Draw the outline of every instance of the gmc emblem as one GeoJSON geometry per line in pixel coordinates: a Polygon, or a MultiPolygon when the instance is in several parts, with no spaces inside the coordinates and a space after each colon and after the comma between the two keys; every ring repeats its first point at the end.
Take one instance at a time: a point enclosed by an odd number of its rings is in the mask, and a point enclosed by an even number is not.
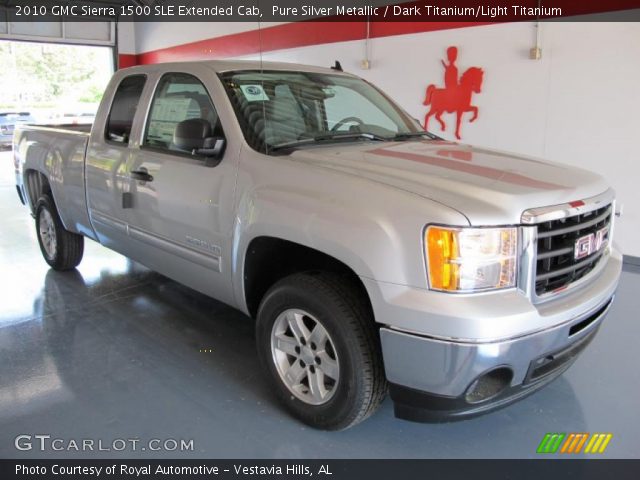
{"type": "Polygon", "coordinates": [[[574,258],[578,260],[588,256],[600,250],[605,245],[608,228],[606,227],[594,233],[581,237],[576,241],[574,251],[574,258]]]}

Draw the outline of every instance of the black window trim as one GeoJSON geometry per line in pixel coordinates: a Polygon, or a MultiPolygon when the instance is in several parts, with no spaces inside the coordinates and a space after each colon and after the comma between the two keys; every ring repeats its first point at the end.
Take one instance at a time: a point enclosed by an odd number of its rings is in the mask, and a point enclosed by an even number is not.
{"type": "Polygon", "coordinates": [[[109,121],[118,89],[124,80],[133,77],[142,77],[144,81],[141,92],[132,121],[132,131],[133,129],[133,121],[138,113],[140,99],[143,97],[144,91],[147,85],[148,77],[147,73],[134,73],[122,77],[114,91],[109,104],[109,108],[104,127],[103,135],[103,139],[107,144],[123,148],[130,148],[131,135],[126,143],[116,141],[108,138],[108,133],[109,121]]]}

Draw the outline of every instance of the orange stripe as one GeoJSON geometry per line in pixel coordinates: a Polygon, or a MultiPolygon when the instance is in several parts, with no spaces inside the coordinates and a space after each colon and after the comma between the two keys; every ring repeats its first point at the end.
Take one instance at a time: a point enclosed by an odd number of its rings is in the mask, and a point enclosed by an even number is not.
{"type": "Polygon", "coordinates": [[[576,448],[575,453],[580,453],[582,448],[586,441],[588,437],[588,434],[583,432],[581,440],[576,448]]]}
{"type": "Polygon", "coordinates": [[[580,436],[579,434],[575,434],[571,445],[568,451],[568,453],[574,453],[575,446],[576,446],[580,438],[580,436]]]}
{"type": "Polygon", "coordinates": [[[560,453],[566,453],[567,449],[568,449],[569,445],[573,439],[575,435],[576,434],[570,434],[569,435],[565,441],[560,453]]]}

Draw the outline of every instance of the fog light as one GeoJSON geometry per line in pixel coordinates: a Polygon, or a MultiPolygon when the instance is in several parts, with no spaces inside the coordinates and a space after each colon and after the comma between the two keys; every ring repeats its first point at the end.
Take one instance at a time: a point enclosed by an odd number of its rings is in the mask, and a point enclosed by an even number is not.
{"type": "Polygon", "coordinates": [[[509,386],[513,377],[513,371],[507,367],[499,367],[483,374],[471,383],[465,395],[465,400],[469,403],[477,403],[485,401],[496,396],[509,386]]]}

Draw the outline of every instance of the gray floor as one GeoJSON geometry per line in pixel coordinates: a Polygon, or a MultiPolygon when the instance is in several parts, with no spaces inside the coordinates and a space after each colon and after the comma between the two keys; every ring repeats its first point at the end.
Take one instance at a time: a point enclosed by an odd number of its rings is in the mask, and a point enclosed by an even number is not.
{"type": "Polygon", "coordinates": [[[322,433],[302,426],[280,409],[260,371],[255,351],[252,322],[242,314],[130,262],[92,242],[87,243],[84,260],[76,272],[58,273],[48,269],[38,250],[32,219],[18,203],[8,151],[0,154],[0,269],[0,458],[43,457],[83,457],[75,452],[16,451],[13,438],[21,434],[46,434],[66,440],[101,439],[106,446],[116,439],[194,439],[194,452],[87,452],[84,456],[176,458],[257,457],[353,458],[536,457],[535,450],[545,432],[612,432],[614,437],[603,457],[640,458],[640,419],[637,412],[640,395],[640,370],[638,366],[640,268],[625,270],[616,302],[598,337],[565,375],[540,392],[506,409],[475,419],[449,424],[416,424],[394,419],[389,400],[372,419],[346,432],[322,433]]]}

